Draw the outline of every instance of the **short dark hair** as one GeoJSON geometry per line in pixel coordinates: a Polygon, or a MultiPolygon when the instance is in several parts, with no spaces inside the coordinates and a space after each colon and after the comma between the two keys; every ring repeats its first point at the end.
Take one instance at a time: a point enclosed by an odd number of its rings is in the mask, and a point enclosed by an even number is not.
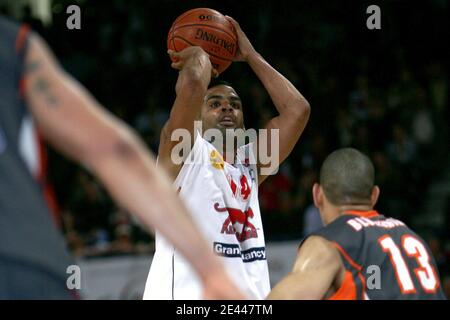
{"type": "Polygon", "coordinates": [[[322,165],[320,172],[320,184],[328,200],[335,205],[356,204],[367,204],[371,201],[371,196],[374,185],[374,177],[375,173],[374,167],[370,159],[358,150],[351,148],[344,148],[335,151],[328,156],[322,165]]]}
{"type": "Polygon", "coordinates": [[[230,83],[226,81],[217,79],[218,78],[213,78],[209,84],[208,87],[208,89],[221,85],[232,87],[234,89],[233,85],[230,83]]]}

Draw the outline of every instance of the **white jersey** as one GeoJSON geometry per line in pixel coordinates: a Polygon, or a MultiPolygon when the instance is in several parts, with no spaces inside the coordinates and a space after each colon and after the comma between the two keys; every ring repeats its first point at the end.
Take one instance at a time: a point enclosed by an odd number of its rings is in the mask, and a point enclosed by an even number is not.
{"type": "MultiPolygon", "coordinates": [[[[241,146],[237,151],[235,165],[225,162],[214,146],[198,135],[188,160],[184,163],[175,182],[175,184],[195,223],[204,236],[211,243],[211,248],[221,259],[230,277],[244,294],[253,299],[264,299],[270,291],[270,285],[263,230],[258,200],[258,177],[251,145],[241,146]]],[[[145,288],[144,299],[188,299],[202,299],[202,285],[197,275],[185,259],[157,232],[156,237],[156,249],[145,288]]]]}

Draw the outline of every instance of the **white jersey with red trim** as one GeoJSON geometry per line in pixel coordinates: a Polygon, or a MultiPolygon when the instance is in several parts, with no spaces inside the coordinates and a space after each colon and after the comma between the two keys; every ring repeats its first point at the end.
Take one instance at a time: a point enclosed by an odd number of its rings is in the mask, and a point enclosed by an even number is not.
{"type": "MultiPolygon", "coordinates": [[[[195,223],[206,239],[210,242],[211,248],[221,259],[230,277],[243,292],[253,299],[265,299],[270,290],[270,285],[263,230],[258,200],[258,176],[251,144],[238,148],[234,166],[224,161],[222,157],[213,145],[198,135],[190,155],[184,163],[176,180],[175,184],[195,223]]],[[[202,299],[202,287],[199,278],[187,261],[157,232],[156,237],[156,249],[145,288],[144,299],[202,299]]]]}

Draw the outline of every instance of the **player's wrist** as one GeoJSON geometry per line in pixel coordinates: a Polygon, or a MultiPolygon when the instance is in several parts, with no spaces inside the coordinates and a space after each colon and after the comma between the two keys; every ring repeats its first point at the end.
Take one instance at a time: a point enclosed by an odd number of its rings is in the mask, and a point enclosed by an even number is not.
{"type": "Polygon", "coordinates": [[[214,272],[208,273],[204,279],[202,279],[202,282],[205,288],[209,288],[211,290],[218,289],[222,286],[224,281],[227,281],[224,279],[228,279],[228,277],[225,273],[224,271],[222,272],[214,272]]]}
{"type": "Polygon", "coordinates": [[[216,282],[218,278],[222,278],[226,276],[226,272],[222,264],[216,259],[213,260],[215,261],[210,261],[206,262],[206,260],[203,260],[203,264],[202,262],[200,269],[201,267],[200,277],[204,283],[211,283],[216,282]]]}

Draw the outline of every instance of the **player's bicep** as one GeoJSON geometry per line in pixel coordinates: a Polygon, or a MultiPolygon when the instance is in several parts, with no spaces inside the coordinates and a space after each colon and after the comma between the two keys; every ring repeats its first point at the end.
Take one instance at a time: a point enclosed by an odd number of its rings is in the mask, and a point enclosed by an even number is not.
{"type": "Polygon", "coordinates": [[[50,50],[39,36],[32,34],[30,38],[28,49],[25,60],[25,98],[39,130],[47,141],[64,153],[81,162],[87,162],[97,153],[101,153],[104,148],[109,148],[120,139],[121,133],[126,134],[126,130],[121,130],[121,122],[101,107],[89,93],[74,79],[65,72],[59,65],[50,50]]]}
{"type": "Polygon", "coordinates": [[[320,299],[324,298],[334,281],[340,270],[341,262],[339,255],[335,249],[325,240],[319,237],[310,237],[304,243],[299,251],[291,273],[286,276],[273,290],[269,296],[269,299],[320,299]]]}

